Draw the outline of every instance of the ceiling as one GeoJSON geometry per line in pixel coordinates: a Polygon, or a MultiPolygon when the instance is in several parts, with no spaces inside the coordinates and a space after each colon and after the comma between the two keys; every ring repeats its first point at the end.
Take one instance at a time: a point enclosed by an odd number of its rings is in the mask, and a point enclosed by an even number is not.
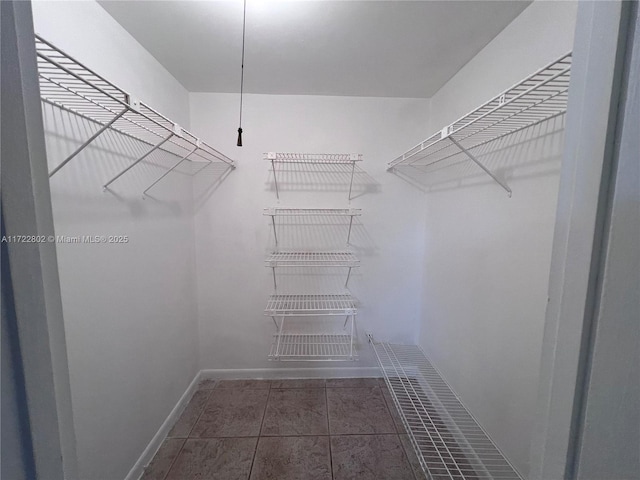
{"type": "MultiPolygon", "coordinates": [[[[247,0],[245,71],[244,91],[249,93],[370,96],[423,98],[431,96],[523,10],[529,5],[529,1],[407,1],[247,0]]],[[[210,1],[99,0],[99,4],[191,92],[239,92],[242,39],[243,0],[210,1]]]]}

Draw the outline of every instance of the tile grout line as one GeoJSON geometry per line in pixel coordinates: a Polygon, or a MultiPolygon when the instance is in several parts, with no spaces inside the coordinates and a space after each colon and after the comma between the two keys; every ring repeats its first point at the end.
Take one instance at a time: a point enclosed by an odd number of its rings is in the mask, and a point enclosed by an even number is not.
{"type": "Polygon", "coordinates": [[[257,455],[257,451],[259,443],[261,437],[262,429],[266,415],[266,411],[268,406],[269,401],[272,387],[272,381],[269,381],[269,385],[267,399],[265,405],[261,422],[256,441],[256,445],[254,449],[254,453],[252,461],[251,466],[247,480],[250,480],[253,470],[255,462],[257,455]]]}
{"type": "Polygon", "coordinates": [[[332,448],[331,445],[331,435],[329,419],[329,411],[328,406],[329,408],[328,395],[327,393],[326,382],[324,390],[325,392],[325,397],[327,416],[327,428],[329,440],[329,454],[331,474],[331,480],[335,480],[333,468],[332,448]]]}
{"type": "MultiPolygon", "coordinates": [[[[185,445],[186,445],[186,441],[190,438],[190,434],[204,412],[210,396],[213,389],[210,389],[203,406],[202,410],[200,414],[194,423],[187,436],[183,441],[181,446],[173,460],[171,462],[168,468],[166,473],[161,480],[166,480],[171,470],[175,464],[185,445]]],[[[214,389],[216,383],[214,381],[214,389]]],[[[196,389],[196,394],[198,391],[196,389]]],[[[165,441],[167,437],[166,436],[165,441]]]]}
{"type": "MultiPolygon", "coordinates": [[[[384,393],[382,386],[380,386],[381,393],[386,406],[392,418],[398,439],[403,452],[404,452],[406,459],[412,473],[414,480],[420,480],[417,475],[408,455],[407,450],[404,443],[400,437],[400,435],[406,435],[407,433],[403,423],[399,424],[403,428],[403,432],[398,432],[399,427],[394,416],[391,413],[391,408],[387,399],[387,397],[384,393]]],[[[395,406],[392,404],[392,408],[396,409],[396,413],[400,415],[395,406]]],[[[385,387],[388,388],[385,383],[385,387]]]]}
{"type": "Polygon", "coordinates": [[[209,400],[211,395],[214,389],[210,389],[209,392],[206,397],[203,407],[196,420],[192,426],[188,433],[187,438],[192,438],[191,435],[195,427],[204,413],[209,400]]]}
{"type": "Polygon", "coordinates": [[[178,458],[184,447],[188,438],[184,438],[183,440],[182,438],[182,443],[177,453],[173,459],[170,463],[166,473],[165,474],[160,480],[165,480],[168,476],[170,472],[178,458]]]}

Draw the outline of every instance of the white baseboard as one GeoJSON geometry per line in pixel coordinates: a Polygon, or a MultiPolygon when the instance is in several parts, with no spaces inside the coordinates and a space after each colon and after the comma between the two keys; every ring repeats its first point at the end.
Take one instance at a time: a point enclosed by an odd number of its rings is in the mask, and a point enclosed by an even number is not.
{"type": "Polygon", "coordinates": [[[125,480],[138,480],[143,475],[145,466],[149,464],[157,452],[169,432],[182,413],[195,392],[200,381],[207,379],[282,379],[317,378],[355,378],[382,377],[379,367],[344,367],[338,368],[322,367],[320,368],[282,368],[272,369],[268,368],[256,369],[205,369],[198,372],[186,390],[160,427],[125,478],[125,480]]]}
{"type": "Polygon", "coordinates": [[[381,377],[381,373],[379,367],[343,367],[337,368],[327,367],[311,368],[272,368],[250,369],[204,369],[200,371],[201,379],[288,379],[311,378],[354,378],[381,377]]]}
{"type": "Polygon", "coordinates": [[[144,472],[144,468],[149,464],[155,455],[173,426],[178,419],[193,396],[201,379],[202,370],[196,374],[196,375],[158,430],[125,478],[125,480],[138,480],[144,472]]]}

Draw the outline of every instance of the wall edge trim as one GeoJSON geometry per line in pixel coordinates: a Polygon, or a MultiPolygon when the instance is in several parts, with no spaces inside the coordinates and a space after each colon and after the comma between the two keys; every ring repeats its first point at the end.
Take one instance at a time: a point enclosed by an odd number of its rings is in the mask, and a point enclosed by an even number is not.
{"type": "Polygon", "coordinates": [[[202,371],[198,371],[189,385],[161,425],[127,475],[124,480],[137,480],[143,475],[145,467],[150,463],[159,449],[169,432],[184,410],[196,391],[202,375],[202,371]]]}

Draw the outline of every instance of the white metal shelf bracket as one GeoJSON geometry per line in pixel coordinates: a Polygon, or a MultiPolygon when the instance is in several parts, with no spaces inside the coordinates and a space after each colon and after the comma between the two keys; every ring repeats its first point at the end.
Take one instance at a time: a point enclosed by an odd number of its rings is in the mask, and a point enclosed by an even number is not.
{"type": "Polygon", "coordinates": [[[276,228],[275,219],[275,215],[271,215],[272,224],[274,236],[275,243],[276,247],[278,245],[278,241],[276,228]]]}
{"type": "Polygon", "coordinates": [[[352,164],[351,174],[350,181],[348,197],[349,202],[351,201],[352,197],[352,192],[353,182],[355,170],[355,160],[352,164]]]}
{"type": "Polygon", "coordinates": [[[171,139],[174,135],[173,131],[166,137],[149,150],[143,155],[139,158],[133,163],[127,167],[106,183],[102,188],[106,190],[109,186],[112,183],[151,154],[158,149],[165,143],[171,139]]]}
{"type": "Polygon", "coordinates": [[[276,196],[278,200],[279,198],[279,191],[278,187],[276,170],[275,166],[276,154],[275,152],[268,152],[267,155],[267,159],[270,160],[272,166],[276,196]]]}
{"type": "Polygon", "coordinates": [[[512,195],[512,190],[501,180],[494,174],[481,162],[470,152],[457,142],[453,136],[449,135],[448,139],[454,144],[466,155],[488,175],[495,181],[507,192],[509,197],[513,196],[512,195]]]}
{"type": "Polygon", "coordinates": [[[143,197],[146,196],[148,191],[179,166],[183,162],[187,160],[194,153],[198,150],[199,146],[200,145],[196,145],[192,150],[185,155],[167,171],[143,191],[143,197]]]}
{"type": "Polygon", "coordinates": [[[71,160],[81,152],[99,136],[108,129],[118,120],[126,113],[130,110],[129,107],[126,107],[116,115],[112,120],[105,124],[95,133],[87,140],[81,145],[70,155],[49,173],[50,178],[57,172],[61,169],[71,160]]]}

